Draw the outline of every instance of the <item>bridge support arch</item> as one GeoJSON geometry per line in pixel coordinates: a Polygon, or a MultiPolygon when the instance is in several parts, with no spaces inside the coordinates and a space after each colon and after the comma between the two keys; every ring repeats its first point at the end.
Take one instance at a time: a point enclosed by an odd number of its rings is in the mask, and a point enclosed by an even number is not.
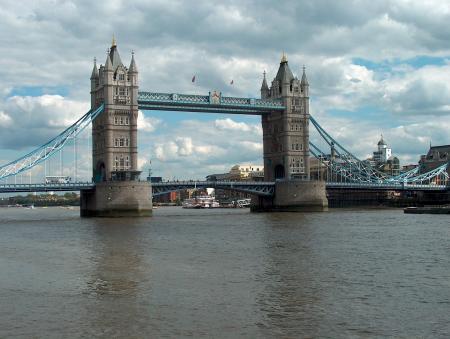
{"type": "Polygon", "coordinates": [[[133,54],[128,68],[123,65],[114,39],[105,63],[98,70],[95,60],[91,78],[91,105],[93,109],[104,103],[104,110],[95,119],[92,124],[92,152],[94,189],[81,191],[81,216],[105,216],[110,217],[133,216],[150,216],[152,212],[152,192],[150,182],[139,182],[140,172],[137,167],[137,129],[138,107],[138,73],[133,54]]]}

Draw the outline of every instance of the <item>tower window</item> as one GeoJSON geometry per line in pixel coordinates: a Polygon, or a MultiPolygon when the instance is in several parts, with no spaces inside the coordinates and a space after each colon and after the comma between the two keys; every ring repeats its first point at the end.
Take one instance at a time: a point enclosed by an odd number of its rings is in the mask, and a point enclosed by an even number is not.
{"type": "Polygon", "coordinates": [[[125,120],[125,125],[129,125],[130,124],[130,120],[129,117],[126,117],[125,120]]]}
{"type": "Polygon", "coordinates": [[[125,87],[119,87],[119,96],[124,96],[126,95],[126,91],[125,87]]]}
{"type": "Polygon", "coordinates": [[[119,80],[125,80],[124,74],[119,74],[119,80]]]}

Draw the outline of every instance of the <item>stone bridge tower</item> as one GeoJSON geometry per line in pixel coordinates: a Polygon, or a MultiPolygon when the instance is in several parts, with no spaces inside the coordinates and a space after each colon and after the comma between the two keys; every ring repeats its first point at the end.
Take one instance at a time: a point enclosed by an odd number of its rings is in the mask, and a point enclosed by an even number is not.
{"type": "Polygon", "coordinates": [[[138,72],[133,52],[129,68],[125,67],[120,57],[114,37],[105,62],[98,69],[95,60],[91,76],[91,108],[93,109],[104,103],[104,111],[92,122],[92,146],[93,180],[96,184],[94,191],[82,191],[81,198],[81,216],[131,216],[150,215],[152,211],[151,194],[151,187],[149,183],[139,181],[140,172],[137,165],[138,152],[137,147],[138,90],[138,72]]]}
{"type": "Polygon", "coordinates": [[[114,40],[107,56],[105,64],[100,66],[99,71],[95,63],[91,77],[91,108],[97,108],[101,103],[105,104],[104,112],[94,120],[92,130],[93,182],[125,180],[134,180],[140,173],[137,168],[137,128],[138,106],[137,100],[138,90],[138,73],[136,63],[133,54],[129,68],[125,67],[122,62],[114,40]]]}
{"type": "Polygon", "coordinates": [[[261,99],[281,99],[286,109],[282,112],[272,112],[271,114],[262,116],[265,180],[268,181],[273,181],[277,179],[309,179],[310,175],[309,162],[309,86],[304,67],[301,80],[295,77],[289,67],[286,56],[283,54],[277,74],[273,80],[270,89],[267,84],[265,72],[261,89],[261,99]]]}
{"type": "Polygon", "coordinates": [[[281,112],[273,112],[262,116],[264,161],[264,176],[266,181],[275,181],[275,189],[274,198],[258,197],[252,200],[252,210],[275,211],[321,211],[327,208],[328,204],[324,181],[310,181],[309,150],[309,86],[304,67],[301,80],[295,77],[289,67],[287,57],[283,54],[278,71],[269,88],[265,72],[261,88],[261,99],[280,99],[286,108],[281,112]]]}

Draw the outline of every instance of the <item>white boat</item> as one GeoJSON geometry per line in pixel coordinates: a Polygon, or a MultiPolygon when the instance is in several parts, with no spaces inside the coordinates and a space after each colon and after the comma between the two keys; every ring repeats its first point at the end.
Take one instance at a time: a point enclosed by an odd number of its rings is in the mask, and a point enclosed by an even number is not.
{"type": "Polygon", "coordinates": [[[218,201],[213,197],[209,196],[199,196],[189,199],[185,199],[182,204],[183,209],[184,208],[194,209],[207,208],[216,208],[220,207],[220,205],[218,201]]]}
{"type": "Polygon", "coordinates": [[[236,201],[236,206],[240,208],[243,208],[250,207],[251,201],[250,197],[245,199],[241,199],[236,201]]]}

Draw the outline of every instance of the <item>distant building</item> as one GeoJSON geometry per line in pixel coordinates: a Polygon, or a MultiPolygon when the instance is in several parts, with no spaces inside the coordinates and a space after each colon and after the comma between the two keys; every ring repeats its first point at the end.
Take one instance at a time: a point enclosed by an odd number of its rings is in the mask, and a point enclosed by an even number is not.
{"type": "Polygon", "coordinates": [[[393,176],[400,174],[400,162],[398,158],[392,155],[392,149],[388,147],[388,146],[381,135],[381,138],[377,144],[377,150],[373,152],[373,155],[371,159],[367,159],[371,165],[379,171],[393,176]]]}
{"type": "Polygon", "coordinates": [[[221,173],[219,174],[213,174],[206,176],[206,181],[225,181],[229,180],[230,176],[230,174],[228,173],[221,173]]]}
{"type": "Polygon", "coordinates": [[[379,164],[386,163],[388,159],[392,156],[392,149],[387,147],[387,145],[384,140],[382,135],[381,138],[377,145],[378,146],[378,150],[374,152],[373,151],[373,156],[372,160],[376,163],[379,164]]]}
{"type": "Polygon", "coordinates": [[[419,163],[419,173],[425,173],[434,169],[450,161],[450,145],[443,145],[441,146],[431,146],[427,154],[421,156],[419,163]]]}
{"type": "Polygon", "coordinates": [[[418,167],[418,164],[410,164],[402,166],[401,172],[407,172],[412,170],[418,167]]]}
{"type": "Polygon", "coordinates": [[[229,173],[229,180],[251,180],[252,176],[258,177],[259,176],[264,176],[264,166],[262,165],[254,165],[248,164],[250,165],[236,165],[232,167],[229,173]]]}
{"type": "MultiPolygon", "coordinates": [[[[228,173],[213,174],[206,176],[206,181],[264,181],[264,165],[257,165],[247,164],[245,165],[236,165],[232,167],[228,173]]],[[[221,189],[215,189],[215,198],[222,202],[251,197],[251,195],[247,193],[239,192],[231,190],[221,189]]]]}

